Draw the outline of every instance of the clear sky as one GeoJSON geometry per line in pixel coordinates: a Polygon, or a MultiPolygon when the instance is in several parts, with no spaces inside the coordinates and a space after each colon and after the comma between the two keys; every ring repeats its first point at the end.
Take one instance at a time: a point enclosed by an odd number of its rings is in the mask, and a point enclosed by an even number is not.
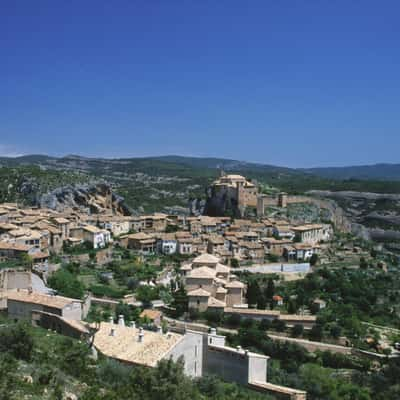
{"type": "Polygon", "coordinates": [[[37,153],[57,155],[76,154],[91,156],[120,157],[170,154],[223,157],[289,166],[326,166],[400,161],[400,1],[336,0],[283,1],[269,0],[127,0],[67,0],[2,0],[0,6],[0,155],[37,153]]]}

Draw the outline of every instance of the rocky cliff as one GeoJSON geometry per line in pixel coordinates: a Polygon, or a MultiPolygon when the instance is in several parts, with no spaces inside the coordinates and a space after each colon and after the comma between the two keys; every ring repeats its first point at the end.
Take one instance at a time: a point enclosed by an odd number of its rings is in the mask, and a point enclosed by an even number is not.
{"type": "Polygon", "coordinates": [[[206,200],[204,205],[203,214],[210,216],[229,216],[240,217],[240,211],[236,199],[232,197],[225,191],[221,190],[217,190],[213,187],[209,187],[206,191],[206,200]]]}
{"type": "Polygon", "coordinates": [[[61,187],[41,196],[39,200],[40,207],[54,209],[52,210],[62,211],[69,208],[86,212],[97,214],[111,212],[120,215],[131,215],[131,211],[125,203],[123,198],[114,193],[112,189],[109,185],[102,183],[103,184],[83,185],[72,185],[61,187]]]}
{"type": "Polygon", "coordinates": [[[346,218],[350,221],[352,232],[358,236],[368,240],[387,241],[394,240],[396,241],[400,239],[400,195],[396,194],[391,194],[349,191],[312,191],[308,193],[326,201],[333,201],[339,205],[344,211],[346,218]]]}

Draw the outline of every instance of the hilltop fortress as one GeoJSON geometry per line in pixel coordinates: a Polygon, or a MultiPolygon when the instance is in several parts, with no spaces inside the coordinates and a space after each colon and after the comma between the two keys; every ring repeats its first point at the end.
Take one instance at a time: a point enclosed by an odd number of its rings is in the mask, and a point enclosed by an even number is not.
{"type": "Polygon", "coordinates": [[[256,210],[257,216],[264,216],[265,207],[272,206],[286,208],[288,201],[288,197],[286,193],[280,193],[277,195],[266,195],[259,193],[259,187],[241,175],[227,174],[221,170],[221,176],[213,182],[207,193],[207,201],[205,211],[206,215],[215,216],[230,215],[236,217],[244,217],[247,208],[251,208],[256,210]]]}
{"type": "Polygon", "coordinates": [[[206,215],[215,217],[228,216],[236,218],[243,218],[249,210],[252,215],[261,218],[266,217],[266,209],[269,207],[277,207],[285,210],[290,204],[308,203],[325,210],[328,219],[339,229],[345,232],[351,232],[351,225],[343,211],[334,201],[316,196],[292,195],[282,192],[275,194],[265,194],[261,193],[258,186],[243,176],[239,175],[227,174],[222,170],[220,177],[214,181],[207,191],[207,198],[204,213],[206,215]]]}

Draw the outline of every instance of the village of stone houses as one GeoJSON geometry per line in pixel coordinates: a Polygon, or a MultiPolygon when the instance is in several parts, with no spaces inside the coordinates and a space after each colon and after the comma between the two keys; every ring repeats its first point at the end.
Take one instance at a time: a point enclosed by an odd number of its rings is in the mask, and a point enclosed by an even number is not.
{"type": "MultiPolygon", "coordinates": [[[[289,205],[320,204],[323,200],[305,196],[292,196],[282,192],[272,195],[262,194],[257,182],[222,172],[209,189],[211,194],[204,214],[176,215],[162,213],[126,215],[114,206],[111,192],[97,200],[97,206],[42,208],[25,207],[16,203],[0,203],[0,301],[2,329],[10,323],[27,324],[32,331],[50,341],[69,339],[79,343],[93,364],[101,359],[130,368],[158,369],[161,363],[177,362],[182,364],[184,374],[189,380],[210,376],[246,391],[248,398],[300,400],[318,398],[312,390],[325,379],[312,371],[319,366],[336,369],[339,380],[360,372],[381,373],[400,353],[400,332],[389,321],[399,321],[398,289],[397,261],[379,247],[353,236],[341,214],[327,220],[321,211],[318,222],[287,213],[289,205]],[[383,291],[368,290],[375,282],[383,291]],[[300,369],[304,381],[295,380],[300,369]]],[[[38,381],[34,371],[26,371],[21,385],[37,384],[40,398],[80,399],[86,389],[77,382],[59,386],[61,392],[57,395],[41,387],[43,376],[38,381]]],[[[370,399],[359,393],[353,397],[336,397],[348,399],[370,399]]],[[[72,369],[81,365],[71,357],[72,369]]],[[[115,385],[121,379],[114,375],[115,385]]]]}

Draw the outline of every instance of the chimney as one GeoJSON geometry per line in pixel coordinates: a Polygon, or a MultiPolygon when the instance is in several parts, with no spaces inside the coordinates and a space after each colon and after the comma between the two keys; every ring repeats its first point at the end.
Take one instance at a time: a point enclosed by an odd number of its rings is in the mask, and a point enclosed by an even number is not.
{"type": "Polygon", "coordinates": [[[157,332],[160,334],[164,333],[163,332],[162,326],[158,326],[157,328],[157,332]]]}
{"type": "Polygon", "coordinates": [[[240,352],[242,351],[242,347],[241,346],[237,346],[237,351],[240,352]]]}
{"type": "Polygon", "coordinates": [[[212,335],[216,335],[217,333],[216,328],[211,328],[210,331],[211,336],[212,335]]]}
{"type": "Polygon", "coordinates": [[[130,324],[131,328],[136,328],[136,324],[135,321],[131,321],[130,324]]]}
{"type": "Polygon", "coordinates": [[[119,315],[118,321],[118,325],[121,326],[125,326],[124,316],[123,315],[119,315]]]}
{"type": "Polygon", "coordinates": [[[111,328],[110,332],[110,336],[115,336],[115,328],[111,328]]]}
{"type": "Polygon", "coordinates": [[[143,342],[144,337],[143,328],[139,328],[139,333],[138,340],[139,342],[143,342]]]}
{"type": "Polygon", "coordinates": [[[114,323],[114,319],[111,315],[109,318],[109,322],[112,326],[114,323]]]}

